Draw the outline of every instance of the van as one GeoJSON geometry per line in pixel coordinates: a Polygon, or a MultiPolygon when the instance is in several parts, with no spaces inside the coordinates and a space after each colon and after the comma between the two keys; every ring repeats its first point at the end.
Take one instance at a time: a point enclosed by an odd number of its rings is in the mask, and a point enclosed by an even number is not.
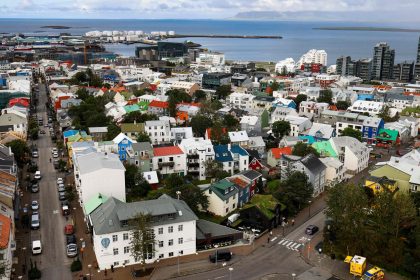
{"type": "Polygon", "coordinates": [[[38,213],[34,213],[33,215],[32,213],[31,220],[31,229],[35,229],[33,230],[39,229],[40,225],[39,213],[38,215],[38,213]]]}
{"type": "Polygon", "coordinates": [[[236,213],[231,215],[228,218],[227,224],[230,225],[228,224],[232,224],[238,220],[240,216],[240,214],[236,213]]]}
{"type": "Polygon", "coordinates": [[[42,253],[42,248],[41,241],[39,240],[34,240],[32,243],[32,253],[33,255],[37,255],[42,253]]]}
{"type": "Polygon", "coordinates": [[[230,261],[232,257],[232,253],[230,251],[224,250],[217,250],[217,251],[209,256],[209,260],[213,263],[223,261],[230,261]],[[216,255],[217,253],[217,257],[216,259],[216,255]]]}

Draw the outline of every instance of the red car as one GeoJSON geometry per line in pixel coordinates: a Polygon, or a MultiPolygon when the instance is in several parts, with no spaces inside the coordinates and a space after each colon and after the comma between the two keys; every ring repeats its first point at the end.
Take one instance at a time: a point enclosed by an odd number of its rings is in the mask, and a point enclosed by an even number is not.
{"type": "Polygon", "coordinates": [[[69,224],[64,227],[64,231],[66,235],[70,235],[74,234],[74,226],[70,224],[69,224]]]}

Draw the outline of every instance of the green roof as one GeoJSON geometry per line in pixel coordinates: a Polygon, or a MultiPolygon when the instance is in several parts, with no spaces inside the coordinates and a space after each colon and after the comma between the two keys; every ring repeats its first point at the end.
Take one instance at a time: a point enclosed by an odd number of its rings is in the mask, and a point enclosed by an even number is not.
{"type": "Polygon", "coordinates": [[[337,158],[337,154],[333,148],[330,141],[319,141],[321,142],[316,142],[312,144],[312,147],[316,149],[318,153],[322,156],[328,156],[337,158]]]}
{"type": "Polygon", "coordinates": [[[243,209],[254,207],[258,208],[268,219],[272,219],[275,215],[275,210],[278,204],[279,206],[280,204],[281,210],[285,210],[285,205],[282,204],[278,202],[278,200],[271,195],[265,195],[257,194],[252,197],[251,201],[243,206],[243,209]]]}
{"type": "Polygon", "coordinates": [[[375,137],[378,139],[388,141],[397,141],[397,139],[399,134],[397,130],[394,130],[381,128],[379,131],[378,135],[375,137]]]}
{"type": "Polygon", "coordinates": [[[140,110],[143,111],[147,110],[149,105],[149,102],[145,101],[141,101],[136,104],[138,105],[140,110]]]}
{"type": "Polygon", "coordinates": [[[104,203],[108,198],[106,196],[99,193],[95,196],[90,199],[86,202],[84,204],[85,213],[88,215],[92,212],[98,207],[104,203]]]}
{"type": "Polygon", "coordinates": [[[124,106],[124,110],[128,113],[134,112],[136,111],[140,111],[140,107],[136,104],[132,105],[130,105],[124,106]]]}
{"type": "Polygon", "coordinates": [[[226,179],[224,179],[215,183],[210,186],[210,189],[215,192],[217,196],[219,196],[222,200],[226,200],[230,197],[237,193],[238,193],[238,189],[235,186],[235,184],[226,179]],[[232,186],[233,188],[233,190],[229,191],[229,190],[232,186]]]}
{"type": "Polygon", "coordinates": [[[144,123],[122,123],[121,126],[121,131],[122,133],[131,132],[138,132],[136,133],[144,132],[144,123]]]}

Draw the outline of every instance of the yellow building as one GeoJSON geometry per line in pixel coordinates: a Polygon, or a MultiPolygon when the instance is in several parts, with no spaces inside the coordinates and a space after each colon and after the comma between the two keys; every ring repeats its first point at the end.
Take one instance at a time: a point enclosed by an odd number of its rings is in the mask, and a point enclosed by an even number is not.
{"type": "Polygon", "coordinates": [[[381,177],[370,176],[366,178],[365,183],[365,187],[370,188],[373,192],[375,195],[385,190],[386,190],[392,193],[396,192],[398,190],[398,186],[397,181],[390,179],[385,176],[381,177]]]}

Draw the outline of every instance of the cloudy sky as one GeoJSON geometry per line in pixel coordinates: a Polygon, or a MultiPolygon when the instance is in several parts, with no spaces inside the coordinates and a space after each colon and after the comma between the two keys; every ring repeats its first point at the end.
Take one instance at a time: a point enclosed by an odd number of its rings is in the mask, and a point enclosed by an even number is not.
{"type": "Polygon", "coordinates": [[[313,16],[317,14],[338,15],[337,19],[345,20],[388,21],[396,22],[401,21],[419,21],[420,5],[420,0],[289,0],[116,0],[0,0],[0,11],[1,17],[18,18],[126,18],[134,19],[165,18],[180,18],[184,19],[211,18],[217,19],[233,17],[239,12],[258,11],[274,11],[290,15],[313,16]]]}

